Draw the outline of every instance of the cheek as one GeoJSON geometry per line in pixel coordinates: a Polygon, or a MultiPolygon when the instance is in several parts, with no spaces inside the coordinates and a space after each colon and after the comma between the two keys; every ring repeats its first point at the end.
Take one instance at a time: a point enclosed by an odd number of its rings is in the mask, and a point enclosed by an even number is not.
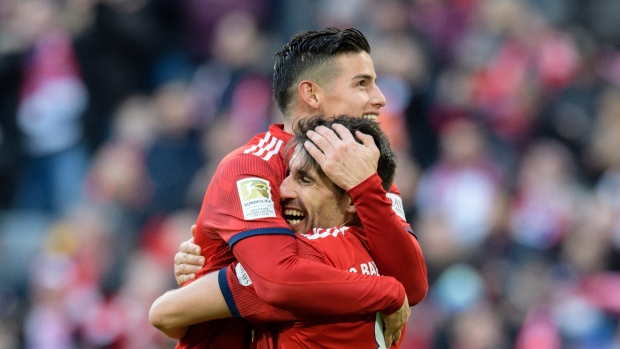
{"type": "Polygon", "coordinates": [[[366,95],[360,91],[343,88],[336,94],[332,95],[330,101],[329,105],[331,110],[327,110],[327,114],[331,115],[350,114],[354,111],[358,111],[361,109],[363,109],[368,99],[366,95]]]}

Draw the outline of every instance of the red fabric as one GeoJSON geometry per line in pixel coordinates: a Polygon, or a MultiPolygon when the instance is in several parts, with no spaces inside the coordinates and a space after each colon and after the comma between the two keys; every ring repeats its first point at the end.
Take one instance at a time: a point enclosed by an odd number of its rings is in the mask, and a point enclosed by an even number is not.
{"type": "MultiPolygon", "coordinates": [[[[401,284],[393,278],[382,278],[368,277],[334,269],[323,264],[300,258],[297,249],[295,237],[287,235],[256,235],[244,238],[234,245],[234,257],[227,243],[238,234],[267,234],[275,229],[287,230],[288,226],[282,217],[278,189],[286,174],[282,154],[284,144],[292,137],[283,131],[281,125],[272,125],[267,133],[257,135],[249,143],[228,155],[220,164],[207,190],[198,220],[195,241],[200,246],[207,261],[199,276],[219,269],[232,263],[236,257],[242,263],[252,280],[260,297],[275,305],[312,314],[334,315],[350,313],[354,307],[360,314],[382,310],[388,314],[399,309],[404,297],[404,290],[401,284]],[[246,219],[242,207],[242,201],[237,182],[252,177],[267,181],[261,185],[268,185],[274,216],[255,219],[246,219]],[[332,299],[333,303],[316,302],[316,299],[332,299]],[[377,297],[386,293],[389,297],[377,297]]],[[[179,348],[205,347],[197,336],[188,335],[180,341],[179,348]]],[[[217,336],[210,328],[205,327],[202,336],[217,336]]],[[[191,327],[191,333],[204,324],[191,327]]],[[[221,333],[234,333],[234,328],[230,331],[221,333]]]]}
{"type": "Polygon", "coordinates": [[[228,348],[232,349],[239,348],[239,349],[246,348],[250,345],[249,330],[248,324],[238,319],[228,318],[201,323],[191,326],[183,339],[176,344],[176,349],[203,348],[228,348]]]}
{"type": "Polygon", "coordinates": [[[376,173],[349,191],[357,210],[358,215],[364,226],[363,232],[374,260],[382,274],[392,276],[401,282],[405,288],[410,305],[414,305],[420,302],[425,296],[428,289],[427,270],[423,255],[417,239],[410,233],[405,230],[404,225],[410,229],[408,223],[397,216],[392,207],[392,202],[386,197],[386,193],[381,184],[381,179],[376,173]]]}
{"type": "MultiPolygon", "coordinates": [[[[280,323],[279,327],[273,324],[261,325],[255,328],[255,340],[252,344],[254,348],[297,348],[310,347],[333,348],[377,348],[376,340],[384,340],[375,338],[375,327],[376,313],[370,312],[363,315],[330,316],[328,322],[324,316],[313,316],[293,313],[289,311],[272,307],[258,298],[252,286],[241,286],[235,276],[234,267],[230,267],[226,273],[238,308],[245,319],[254,322],[265,322],[298,320],[298,322],[280,323]],[[243,312],[248,310],[254,311],[250,315],[243,312]]],[[[366,248],[361,236],[364,232],[359,227],[338,227],[327,229],[318,229],[297,239],[297,245],[303,255],[316,260],[320,259],[323,263],[346,271],[352,275],[361,274],[379,276],[378,270],[366,248]]],[[[315,300],[335,308],[343,306],[332,298],[316,298],[315,300]]],[[[308,295],[312,295],[312,282],[307,282],[308,295]]],[[[346,284],[341,287],[352,293],[357,293],[346,284]]]]}
{"type": "MultiPolygon", "coordinates": [[[[380,179],[376,174],[352,190],[357,201],[358,213],[367,232],[357,227],[342,227],[327,229],[315,229],[296,240],[299,256],[310,260],[319,261],[331,266],[352,272],[378,276],[380,272],[385,275],[381,267],[377,268],[368,251],[370,240],[382,253],[376,254],[396,265],[391,270],[410,287],[408,291],[417,302],[423,298],[428,288],[425,263],[416,239],[403,228],[409,225],[393,212],[391,202],[382,188],[380,179]],[[383,240],[376,244],[373,240],[383,240]]],[[[375,314],[355,316],[330,317],[328,322],[324,317],[314,317],[273,307],[259,299],[256,294],[253,285],[243,286],[238,282],[234,266],[227,269],[228,283],[241,316],[250,322],[298,321],[285,323],[279,327],[259,325],[255,330],[254,348],[290,348],[319,346],[325,348],[376,348],[375,331],[375,314]]],[[[334,298],[318,298],[322,303],[338,305],[334,298]]],[[[398,189],[394,187],[389,191],[398,194],[398,189]]],[[[345,284],[342,289],[349,289],[345,284]]]]}
{"type": "Polygon", "coordinates": [[[383,311],[389,314],[398,310],[404,299],[404,287],[392,277],[377,278],[335,269],[327,265],[299,257],[297,253],[297,239],[291,236],[279,235],[270,236],[259,235],[242,240],[235,245],[234,252],[248,274],[259,297],[271,305],[308,314],[321,315],[365,314],[377,311],[383,311]]]}

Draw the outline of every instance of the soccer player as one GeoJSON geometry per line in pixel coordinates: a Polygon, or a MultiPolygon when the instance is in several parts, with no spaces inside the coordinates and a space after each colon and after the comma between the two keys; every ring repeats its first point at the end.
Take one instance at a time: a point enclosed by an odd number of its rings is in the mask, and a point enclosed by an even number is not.
{"type": "MultiPolygon", "coordinates": [[[[280,186],[281,200],[287,221],[295,233],[302,234],[297,240],[300,249],[305,247],[312,253],[306,257],[349,272],[378,276],[379,272],[370,254],[365,236],[369,234],[384,234],[401,228],[401,222],[392,211],[391,202],[386,199],[386,191],[392,184],[396,167],[396,158],[389,146],[389,141],[375,121],[347,116],[341,116],[328,119],[317,117],[300,120],[294,137],[288,144],[285,153],[290,172],[280,186]],[[360,131],[369,136],[379,149],[376,172],[367,179],[347,192],[330,180],[304,146],[304,142],[310,142],[305,133],[321,125],[332,129],[334,123],[344,126],[353,133],[360,131]]],[[[258,298],[254,292],[250,278],[246,276],[238,263],[229,270],[237,270],[236,277],[229,280],[237,291],[235,299],[243,298],[253,304],[253,312],[244,318],[254,322],[266,322],[281,321],[269,331],[255,333],[257,348],[267,347],[296,348],[302,347],[341,348],[386,348],[381,325],[381,317],[371,314],[332,318],[306,316],[272,307],[258,298]],[[299,319],[304,322],[285,322],[299,319]]],[[[188,286],[167,293],[154,303],[150,315],[154,325],[166,331],[174,330],[182,332],[184,327],[197,322],[229,316],[228,309],[235,309],[234,299],[226,299],[218,287],[213,287],[215,279],[203,278],[188,286]],[[192,301],[197,298],[205,301],[197,304],[192,301]]],[[[420,263],[420,260],[402,260],[404,264],[420,263]]]]}
{"type": "MultiPolygon", "coordinates": [[[[268,132],[258,135],[222,160],[207,190],[198,220],[195,241],[206,261],[204,267],[197,273],[198,277],[220,269],[238,260],[248,274],[259,297],[269,304],[304,313],[327,316],[372,313],[395,314],[395,320],[403,307],[406,291],[410,306],[423,299],[427,289],[426,271],[420,249],[406,224],[388,234],[367,237],[372,256],[384,275],[394,276],[399,279],[370,277],[339,270],[321,263],[302,258],[308,251],[297,249],[295,236],[283,217],[278,189],[286,174],[282,151],[297,121],[316,114],[327,115],[351,114],[356,117],[375,119],[386,101],[375,83],[376,76],[370,55],[370,48],[364,36],[356,29],[311,31],[294,36],[278,55],[274,71],[274,96],[284,116],[284,125],[271,125],[268,132]],[[399,262],[415,256],[423,262],[410,266],[399,262]],[[315,302],[328,297],[333,302],[315,302]]],[[[358,157],[344,156],[358,147],[330,147],[342,135],[320,128],[309,135],[318,148],[310,148],[325,172],[341,188],[349,190],[369,177],[368,166],[374,171],[373,164],[358,157]]],[[[247,330],[245,322],[226,319],[192,326],[178,344],[179,348],[204,347],[244,347],[248,342],[238,335],[247,330]]],[[[386,319],[387,338],[403,324],[386,319]]],[[[243,316],[247,303],[237,303],[239,313],[243,316]]]]}

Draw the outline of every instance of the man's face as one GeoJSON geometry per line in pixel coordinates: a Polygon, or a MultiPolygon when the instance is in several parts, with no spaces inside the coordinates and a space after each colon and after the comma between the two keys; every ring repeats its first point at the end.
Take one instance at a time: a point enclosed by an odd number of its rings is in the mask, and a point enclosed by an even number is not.
{"type": "Polygon", "coordinates": [[[368,53],[364,52],[358,53],[351,53],[340,55],[335,59],[338,73],[330,82],[325,84],[320,92],[321,102],[319,113],[327,116],[347,114],[356,117],[365,117],[375,119],[379,116],[379,111],[386,103],[385,98],[376,84],[376,75],[371,57],[368,53]]]}
{"type": "Polygon", "coordinates": [[[305,233],[314,228],[327,228],[339,226],[345,224],[350,215],[347,211],[350,201],[348,194],[339,189],[327,176],[320,176],[314,168],[305,173],[301,168],[301,161],[304,156],[310,156],[305,152],[300,153],[297,149],[289,164],[289,175],[285,178],[280,187],[280,192],[284,216],[293,231],[298,234],[305,233]]]}

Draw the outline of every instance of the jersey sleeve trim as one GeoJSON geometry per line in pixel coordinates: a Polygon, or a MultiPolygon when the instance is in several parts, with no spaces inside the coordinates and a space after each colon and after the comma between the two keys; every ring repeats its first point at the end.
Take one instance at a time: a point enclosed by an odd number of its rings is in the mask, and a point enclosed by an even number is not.
{"type": "Polygon", "coordinates": [[[241,240],[250,237],[258,235],[290,235],[295,237],[294,233],[291,229],[285,228],[260,228],[258,229],[253,229],[244,231],[237,234],[230,238],[228,243],[230,248],[232,249],[234,245],[241,240]]]}
{"type": "Polygon", "coordinates": [[[226,273],[227,267],[223,267],[225,268],[220,269],[218,273],[218,283],[227,305],[234,319],[235,318],[241,318],[241,316],[234,300],[232,292],[228,282],[226,273]]]}
{"type": "Polygon", "coordinates": [[[416,238],[416,240],[418,239],[416,234],[413,231],[413,230],[407,227],[404,227],[407,232],[412,235],[416,238]]]}

